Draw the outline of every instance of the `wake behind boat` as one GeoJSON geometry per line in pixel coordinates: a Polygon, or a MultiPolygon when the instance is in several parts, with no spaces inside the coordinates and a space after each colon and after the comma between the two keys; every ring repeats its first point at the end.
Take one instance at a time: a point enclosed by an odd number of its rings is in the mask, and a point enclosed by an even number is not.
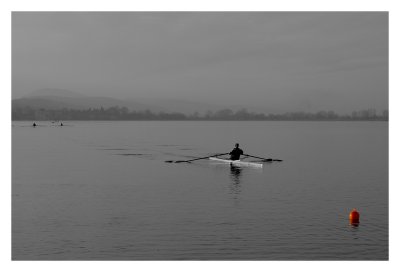
{"type": "Polygon", "coordinates": [[[252,167],[261,168],[263,167],[263,163],[249,162],[239,160],[235,160],[223,159],[215,157],[209,157],[210,160],[222,163],[225,163],[236,166],[241,166],[252,167]]]}

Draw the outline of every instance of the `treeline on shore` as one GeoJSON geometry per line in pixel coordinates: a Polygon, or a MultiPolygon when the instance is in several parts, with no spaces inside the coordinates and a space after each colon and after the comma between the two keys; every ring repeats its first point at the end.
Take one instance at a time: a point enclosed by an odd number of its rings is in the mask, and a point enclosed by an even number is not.
{"type": "Polygon", "coordinates": [[[125,107],[115,107],[105,108],[92,108],[80,110],[78,109],[37,109],[29,107],[17,108],[12,108],[12,120],[69,120],[250,120],[291,121],[300,120],[332,120],[355,121],[359,120],[384,121],[388,121],[388,111],[386,110],[379,114],[373,109],[355,111],[350,115],[341,115],[337,114],[333,111],[319,111],[315,113],[299,112],[292,112],[281,114],[272,114],[254,113],[244,109],[236,111],[229,109],[225,109],[214,112],[209,111],[204,114],[200,114],[196,112],[192,114],[186,115],[182,113],[174,112],[170,113],[164,112],[155,113],[149,110],[141,111],[131,111],[125,107]]]}

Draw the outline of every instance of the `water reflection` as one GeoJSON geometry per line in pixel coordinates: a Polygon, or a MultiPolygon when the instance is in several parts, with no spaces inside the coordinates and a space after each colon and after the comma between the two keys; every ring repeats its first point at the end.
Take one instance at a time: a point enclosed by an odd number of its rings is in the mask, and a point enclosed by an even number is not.
{"type": "Polygon", "coordinates": [[[240,193],[241,191],[241,186],[242,170],[241,168],[233,165],[231,165],[230,168],[230,177],[232,181],[231,188],[231,193],[236,194],[240,193]]]}
{"type": "Polygon", "coordinates": [[[351,228],[356,229],[358,228],[359,224],[359,222],[350,222],[349,225],[351,228]]]}

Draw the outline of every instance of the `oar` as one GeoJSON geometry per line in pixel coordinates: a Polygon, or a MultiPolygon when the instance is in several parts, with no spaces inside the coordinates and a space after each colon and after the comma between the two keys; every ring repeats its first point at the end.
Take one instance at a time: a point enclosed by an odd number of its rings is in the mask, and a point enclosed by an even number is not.
{"type": "Polygon", "coordinates": [[[228,154],[230,153],[220,153],[222,154],[218,154],[210,155],[206,157],[197,158],[189,160],[185,160],[171,161],[173,160],[166,161],[164,162],[171,163],[177,163],[186,162],[190,162],[203,159],[206,159],[210,157],[219,156],[228,154]]]}
{"type": "Polygon", "coordinates": [[[278,161],[283,161],[279,159],[274,159],[268,158],[270,159],[265,158],[261,158],[261,157],[254,156],[247,154],[242,154],[245,156],[251,157],[263,160],[265,162],[278,161]]]}

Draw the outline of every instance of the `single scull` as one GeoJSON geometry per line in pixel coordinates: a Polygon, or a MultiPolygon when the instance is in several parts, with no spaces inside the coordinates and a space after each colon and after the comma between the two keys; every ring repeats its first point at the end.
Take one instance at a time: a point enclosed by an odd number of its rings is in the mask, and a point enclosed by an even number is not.
{"type": "Polygon", "coordinates": [[[243,166],[254,167],[261,168],[263,167],[263,163],[247,162],[239,160],[234,160],[222,159],[214,157],[209,157],[210,160],[217,161],[223,163],[227,163],[236,166],[243,166]]]}

